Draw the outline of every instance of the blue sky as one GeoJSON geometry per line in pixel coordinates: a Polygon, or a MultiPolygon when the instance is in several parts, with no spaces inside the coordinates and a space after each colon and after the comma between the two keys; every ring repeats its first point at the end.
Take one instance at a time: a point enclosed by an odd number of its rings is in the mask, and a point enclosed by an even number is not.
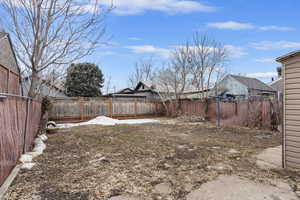
{"type": "MultiPolygon", "coordinates": [[[[84,60],[98,64],[104,72],[106,78],[111,77],[113,85],[118,89],[127,87],[127,80],[129,75],[133,70],[135,61],[152,57],[157,61],[157,67],[159,67],[159,62],[166,59],[169,51],[175,46],[183,43],[192,37],[195,32],[206,33],[213,36],[216,40],[227,46],[231,54],[227,67],[228,72],[236,74],[247,74],[251,76],[257,77],[264,81],[268,82],[276,73],[276,67],[280,65],[274,61],[275,58],[294,50],[300,49],[300,32],[299,16],[300,0],[294,0],[176,0],[113,0],[116,7],[108,17],[106,22],[107,26],[107,37],[112,45],[106,46],[98,50],[94,55],[84,60]]],[[[107,4],[108,0],[104,0],[102,4],[107,4]]]]}

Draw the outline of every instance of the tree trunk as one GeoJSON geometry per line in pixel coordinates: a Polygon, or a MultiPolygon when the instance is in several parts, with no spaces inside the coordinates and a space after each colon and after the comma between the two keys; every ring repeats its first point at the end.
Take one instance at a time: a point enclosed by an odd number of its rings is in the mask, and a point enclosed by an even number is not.
{"type": "Polygon", "coordinates": [[[38,80],[39,82],[38,77],[38,73],[36,71],[32,71],[32,74],[30,78],[30,88],[28,93],[28,97],[29,97],[33,98],[36,97],[37,94],[38,80]]]}

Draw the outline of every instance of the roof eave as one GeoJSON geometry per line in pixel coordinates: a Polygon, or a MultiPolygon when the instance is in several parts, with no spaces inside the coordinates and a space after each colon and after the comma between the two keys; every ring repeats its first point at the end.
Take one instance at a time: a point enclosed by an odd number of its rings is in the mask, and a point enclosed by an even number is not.
{"type": "Polygon", "coordinates": [[[290,58],[294,57],[298,55],[300,55],[300,50],[296,50],[298,51],[294,51],[290,53],[280,57],[276,58],[276,61],[281,63],[290,58]]]}

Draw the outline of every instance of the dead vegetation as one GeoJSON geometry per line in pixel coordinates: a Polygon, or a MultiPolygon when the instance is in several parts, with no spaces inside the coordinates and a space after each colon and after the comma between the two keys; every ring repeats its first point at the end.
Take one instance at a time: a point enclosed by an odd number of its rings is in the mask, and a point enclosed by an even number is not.
{"type": "Polygon", "coordinates": [[[122,125],[110,127],[96,126],[85,126],[62,130],[57,134],[49,136],[48,146],[45,154],[37,159],[37,164],[32,171],[22,171],[14,182],[7,195],[7,199],[54,199],[107,199],[114,196],[128,194],[133,194],[139,199],[184,199],[191,190],[199,188],[204,183],[214,179],[221,174],[236,174],[260,182],[269,182],[275,179],[282,178],[286,179],[296,191],[297,183],[300,178],[300,174],[284,171],[268,171],[259,169],[255,164],[255,160],[252,156],[266,148],[280,145],[281,138],[280,134],[240,128],[216,128],[213,124],[189,123],[180,123],[176,121],[166,121],[162,124],[132,125],[122,125]],[[158,193],[154,186],[163,183],[169,185],[172,190],[167,194],[158,193]],[[256,137],[263,134],[268,137],[256,137]]]}

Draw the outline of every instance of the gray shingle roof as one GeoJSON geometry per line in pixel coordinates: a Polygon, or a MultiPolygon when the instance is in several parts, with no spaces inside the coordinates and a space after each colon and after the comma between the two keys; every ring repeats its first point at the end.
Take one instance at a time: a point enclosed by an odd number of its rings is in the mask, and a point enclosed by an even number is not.
{"type": "Polygon", "coordinates": [[[280,78],[274,81],[269,84],[273,89],[274,87],[274,90],[282,92],[283,90],[283,80],[284,79],[280,78]]]}
{"type": "MultiPolygon", "coordinates": [[[[165,86],[164,84],[164,86],[158,83],[150,81],[140,81],[139,83],[145,84],[144,85],[148,88],[145,88],[154,92],[159,92],[163,93],[170,92],[174,92],[175,89],[171,86],[173,85],[165,86]]],[[[199,92],[199,90],[194,86],[190,84],[187,84],[185,87],[183,94],[184,93],[192,93],[199,92]]],[[[178,90],[180,87],[179,85],[178,90]]],[[[136,88],[137,90],[137,87],[136,88]]]]}
{"type": "Polygon", "coordinates": [[[266,91],[274,91],[274,89],[263,82],[255,78],[252,78],[243,76],[233,75],[229,75],[232,77],[236,80],[238,81],[247,87],[249,88],[247,89],[252,89],[266,91]]]}

